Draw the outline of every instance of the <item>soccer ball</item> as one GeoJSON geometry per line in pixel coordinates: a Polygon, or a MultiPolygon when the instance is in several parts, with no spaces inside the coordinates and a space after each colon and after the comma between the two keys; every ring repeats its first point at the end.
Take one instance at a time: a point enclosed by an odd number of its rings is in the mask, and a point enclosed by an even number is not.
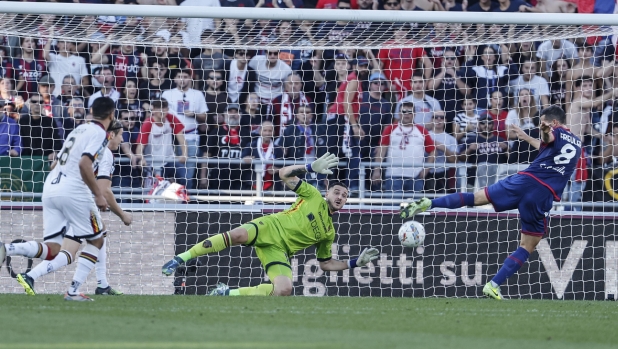
{"type": "Polygon", "coordinates": [[[422,224],[416,221],[406,221],[400,228],[398,233],[399,239],[401,243],[404,247],[411,247],[409,248],[417,247],[423,244],[426,235],[425,230],[422,224]]]}

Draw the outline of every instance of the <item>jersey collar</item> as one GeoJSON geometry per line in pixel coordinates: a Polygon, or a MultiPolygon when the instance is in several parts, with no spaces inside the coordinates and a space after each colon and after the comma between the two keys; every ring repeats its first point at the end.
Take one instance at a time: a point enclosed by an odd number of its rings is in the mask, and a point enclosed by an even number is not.
{"type": "Polygon", "coordinates": [[[104,124],[103,126],[102,123],[96,120],[92,120],[89,122],[91,122],[99,126],[105,131],[106,131],[105,126],[104,128],[104,124]]]}

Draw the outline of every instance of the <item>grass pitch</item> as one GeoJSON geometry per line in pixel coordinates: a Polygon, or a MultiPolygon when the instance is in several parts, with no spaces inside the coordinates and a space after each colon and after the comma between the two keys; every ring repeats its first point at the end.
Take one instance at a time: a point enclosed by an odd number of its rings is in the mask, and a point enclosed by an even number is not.
{"type": "Polygon", "coordinates": [[[0,295],[0,349],[61,348],[115,349],[204,348],[379,348],[442,348],[518,348],[561,348],[617,348],[618,332],[615,327],[618,316],[618,304],[613,302],[512,300],[499,302],[483,299],[314,298],[304,297],[278,298],[179,296],[138,296],[98,297],[92,303],[71,303],[64,301],[60,295],[0,295]]]}

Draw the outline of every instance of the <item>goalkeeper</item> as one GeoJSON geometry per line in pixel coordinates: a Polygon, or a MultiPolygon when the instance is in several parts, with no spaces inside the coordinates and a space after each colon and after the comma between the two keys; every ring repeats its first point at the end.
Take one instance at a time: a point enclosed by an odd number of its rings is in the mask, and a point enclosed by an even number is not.
{"type": "Polygon", "coordinates": [[[215,253],[235,245],[253,246],[272,284],[263,284],[253,287],[246,287],[230,290],[227,285],[220,283],[210,291],[209,295],[252,296],[286,296],[291,295],[293,290],[292,273],[289,257],[297,252],[313,245],[317,246],[317,258],[323,271],[336,271],[363,266],[378,257],[379,251],[374,248],[365,248],[358,258],[342,261],[331,258],[331,246],[335,238],[335,232],[332,220],[332,214],[344,206],[348,197],[348,188],[342,182],[334,182],[330,184],[324,198],[316,188],[296,177],[309,172],[316,172],[322,174],[332,174],[331,168],[336,167],[339,160],[335,155],[327,153],[310,164],[284,167],[279,170],[280,177],[287,187],[297,193],[298,197],[294,204],[287,210],[255,219],[231,231],[215,235],[195,245],[187,251],[176,256],[162,267],[162,273],[168,276],[174,273],[177,268],[189,260],[206,254],[215,253]]]}

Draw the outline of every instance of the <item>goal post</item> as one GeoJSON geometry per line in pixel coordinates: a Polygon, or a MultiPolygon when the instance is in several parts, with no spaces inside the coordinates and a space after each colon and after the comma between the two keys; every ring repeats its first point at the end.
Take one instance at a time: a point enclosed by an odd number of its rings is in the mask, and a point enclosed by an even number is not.
{"type": "MultiPolygon", "coordinates": [[[[618,156],[618,101],[615,36],[618,19],[615,15],[385,11],[102,5],[6,2],[0,12],[0,100],[8,144],[0,147],[0,198],[0,241],[42,240],[41,190],[51,162],[69,133],[88,118],[88,105],[99,95],[115,99],[125,138],[116,154],[112,186],[123,209],[133,212],[134,224],[127,228],[110,212],[103,215],[109,233],[109,282],[129,294],[203,294],[219,280],[233,287],[255,285],[267,279],[257,257],[250,247],[237,247],[203,258],[168,279],[160,274],[161,264],[199,241],[260,216],[281,211],[295,201],[294,193],[284,188],[276,169],[293,164],[307,164],[329,150],[341,158],[334,177],[310,176],[303,178],[323,191],[329,180],[343,180],[352,190],[347,206],[333,218],[338,237],[332,247],[333,257],[348,259],[370,245],[380,249],[380,258],[366,267],[344,272],[322,272],[312,248],[289,257],[297,296],[476,297],[510,252],[517,247],[521,228],[517,211],[495,213],[491,207],[433,210],[416,218],[428,231],[424,246],[405,250],[397,239],[400,203],[424,197],[432,198],[459,191],[473,192],[526,168],[536,153],[513,133],[509,125],[516,125],[536,139],[541,109],[559,104],[569,116],[569,127],[582,136],[586,154],[560,201],[552,205],[548,234],[526,266],[508,281],[502,292],[510,297],[554,299],[607,299],[618,293],[618,245],[613,240],[616,228],[615,160],[618,156]],[[170,186],[174,182],[185,187],[188,201],[170,186]],[[350,83],[358,88],[345,92],[350,83]],[[354,123],[363,131],[359,138],[354,123]]],[[[13,256],[0,269],[0,292],[22,292],[14,277],[39,261],[13,256]]],[[[68,284],[74,268],[37,279],[37,293],[61,293],[68,284]]],[[[92,291],[96,281],[91,276],[85,290],[92,291]]]]}

